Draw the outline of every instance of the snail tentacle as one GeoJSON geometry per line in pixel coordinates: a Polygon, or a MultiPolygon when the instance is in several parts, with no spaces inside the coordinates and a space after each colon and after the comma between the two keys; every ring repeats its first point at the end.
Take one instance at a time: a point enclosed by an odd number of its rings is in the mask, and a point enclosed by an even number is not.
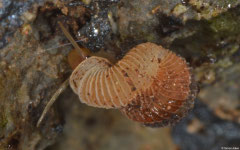
{"type": "Polygon", "coordinates": [[[66,79],[55,93],[54,93],[52,97],[47,104],[42,113],[37,123],[37,127],[39,127],[46,115],[49,110],[54,103],[62,92],[66,89],[69,84],[69,79],[70,78],[66,79]]]}
{"type": "Polygon", "coordinates": [[[59,25],[64,34],[67,38],[77,51],[79,55],[83,57],[84,60],[86,57],[91,55],[91,52],[86,49],[80,48],[78,44],[77,43],[70,34],[67,30],[63,25],[61,22],[58,22],[59,25]]]}
{"type": "MultiPolygon", "coordinates": [[[[42,113],[37,123],[37,127],[39,127],[47,113],[51,107],[57,99],[62,92],[66,89],[69,84],[72,84],[70,83],[69,82],[70,78],[66,79],[68,80],[65,80],[59,88],[53,95],[47,104],[42,113]]],[[[85,49],[80,48],[76,42],[72,37],[70,34],[62,24],[63,23],[59,22],[59,25],[61,29],[65,35],[78,52],[79,54],[82,58],[82,59],[86,59],[87,56],[91,56],[91,53],[85,49]]],[[[76,93],[77,93],[77,91],[73,91],[76,93]]],[[[73,84],[75,84],[74,82],[73,84]]]]}

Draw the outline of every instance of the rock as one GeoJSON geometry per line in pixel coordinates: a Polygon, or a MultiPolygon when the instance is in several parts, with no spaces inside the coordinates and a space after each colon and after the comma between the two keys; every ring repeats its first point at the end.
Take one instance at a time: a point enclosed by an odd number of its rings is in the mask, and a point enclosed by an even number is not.
{"type": "Polygon", "coordinates": [[[58,109],[51,109],[40,128],[35,127],[38,119],[47,102],[58,87],[68,76],[71,72],[67,59],[70,47],[62,47],[63,43],[68,42],[61,32],[57,22],[62,22],[76,40],[83,46],[87,47],[93,52],[109,51],[116,54],[119,60],[129,49],[139,43],[148,41],[156,43],[168,48],[182,56],[188,61],[199,83],[200,91],[197,104],[192,114],[173,128],[172,133],[175,142],[182,149],[210,149],[203,146],[210,145],[212,149],[222,146],[235,145],[239,140],[239,136],[235,134],[239,131],[239,80],[240,51],[239,47],[240,31],[239,25],[240,21],[240,1],[232,0],[174,0],[170,1],[164,0],[106,0],[60,1],[52,2],[41,0],[35,1],[31,0],[22,2],[3,0],[0,4],[0,98],[0,149],[43,149],[55,142],[57,136],[63,133],[57,144],[50,148],[60,148],[65,144],[73,146],[72,149],[77,149],[81,146],[94,149],[161,149],[166,142],[164,149],[176,149],[169,136],[169,129],[151,129],[133,123],[114,111],[91,108],[79,103],[73,93],[69,89],[60,98],[58,109]],[[67,121],[64,127],[61,116],[67,121]]]}
{"type": "Polygon", "coordinates": [[[64,75],[63,71],[67,69],[65,65],[61,65],[64,61],[64,55],[52,55],[43,50],[39,42],[30,35],[22,35],[19,31],[14,34],[14,40],[6,47],[0,51],[0,97],[1,101],[0,106],[0,123],[1,127],[0,131],[0,148],[5,149],[42,149],[53,142],[58,133],[55,129],[60,127],[61,125],[57,116],[56,118],[56,112],[52,111],[49,113],[48,118],[49,123],[44,125],[39,129],[36,128],[36,123],[41,113],[46,102],[55,91],[55,90],[62,81],[61,74],[64,75]]]}
{"type": "Polygon", "coordinates": [[[207,106],[199,101],[196,101],[195,107],[192,113],[173,128],[172,132],[172,136],[175,143],[182,149],[187,150],[191,150],[193,149],[198,150],[207,149],[216,150],[222,147],[239,147],[239,144],[240,136],[238,133],[240,130],[240,125],[236,123],[233,122],[220,119],[216,116],[214,114],[207,106]]]}
{"type": "Polygon", "coordinates": [[[77,150],[80,146],[82,149],[103,150],[111,150],[116,149],[120,150],[133,149],[176,149],[176,147],[172,140],[169,127],[160,129],[158,128],[147,128],[140,124],[134,122],[130,120],[123,116],[120,112],[115,110],[98,109],[79,103],[77,95],[71,95],[70,98],[68,92],[72,93],[70,87],[63,95],[60,99],[59,102],[61,112],[63,112],[66,123],[65,124],[63,133],[56,144],[48,148],[50,150],[56,150],[54,149],[63,150],[67,147],[72,149],[70,150],[77,150]]]}

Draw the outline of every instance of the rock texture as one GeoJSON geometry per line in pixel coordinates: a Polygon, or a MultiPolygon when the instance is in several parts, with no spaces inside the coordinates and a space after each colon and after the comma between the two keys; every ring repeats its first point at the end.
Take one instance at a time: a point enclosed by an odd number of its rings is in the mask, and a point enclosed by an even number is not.
{"type": "Polygon", "coordinates": [[[40,0],[36,1],[30,0],[17,1],[13,0],[1,0],[0,5],[0,130],[0,149],[43,149],[57,141],[55,137],[59,137],[57,143],[49,149],[60,149],[65,145],[72,146],[72,149],[110,149],[159,149],[163,147],[168,150],[176,147],[171,140],[168,129],[152,129],[146,128],[139,124],[135,124],[113,111],[91,108],[79,103],[73,93],[68,89],[60,98],[57,109],[52,108],[40,128],[34,127],[45,105],[57,88],[69,75],[71,70],[67,62],[67,56],[70,51],[70,46],[63,47],[63,43],[68,43],[60,30],[57,22],[61,21],[77,41],[83,46],[88,48],[93,52],[103,51],[116,54],[116,59],[120,58],[131,48],[140,43],[148,41],[156,43],[172,50],[186,59],[192,67],[200,88],[197,105],[190,116],[172,128],[172,137],[180,149],[206,149],[205,145],[211,145],[211,149],[217,149],[221,146],[235,145],[239,140],[239,136],[234,134],[239,132],[240,84],[238,80],[240,76],[240,30],[239,26],[240,20],[240,0],[130,0],[74,0],[60,0],[54,1],[40,0]]]}

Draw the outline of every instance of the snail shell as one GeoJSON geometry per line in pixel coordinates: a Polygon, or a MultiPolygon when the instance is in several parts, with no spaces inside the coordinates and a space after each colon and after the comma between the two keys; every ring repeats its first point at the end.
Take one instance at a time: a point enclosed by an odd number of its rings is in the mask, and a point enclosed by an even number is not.
{"type": "Polygon", "coordinates": [[[104,58],[93,56],[85,60],[77,66],[77,67],[73,72],[70,78],[70,85],[73,90],[79,97],[80,101],[94,107],[107,108],[118,108],[128,117],[133,120],[153,126],[157,123],[160,125],[167,122],[167,124],[173,120],[177,120],[183,117],[186,112],[191,109],[196,93],[196,88],[193,88],[193,82],[190,70],[185,60],[178,56],[174,53],[162,47],[152,43],[144,43],[138,45],[130,50],[121,60],[114,64],[104,58]]]}

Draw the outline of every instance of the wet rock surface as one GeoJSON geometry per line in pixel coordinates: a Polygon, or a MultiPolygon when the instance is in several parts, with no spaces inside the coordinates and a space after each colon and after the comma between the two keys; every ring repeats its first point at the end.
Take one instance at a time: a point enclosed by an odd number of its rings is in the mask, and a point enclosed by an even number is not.
{"type": "Polygon", "coordinates": [[[181,149],[188,150],[193,150],[191,149],[199,150],[206,149],[217,150],[222,148],[220,147],[239,147],[240,136],[238,133],[240,129],[240,124],[229,121],[223,120],[214,115],[214,113],[204,104],[197,100],[195,106],[194,110],[189,114],[190,115],[181,121],[183,122],[180,123],[172,129],[172,136],[174,140],[174,141],[181,149]]]}
{"type": "Polygon", "coordinates": [[[237,146],[240,137],[236,134],[240,129],[239,125],[240,121],[240,85],[239,81],[240,73],[240,30],[239,26],[240,20],[240,0],[174,0],[170,1],[164,0],[104,0],[61,1],[51,2],[42,0],[36,1],[14,1],[2,0],[0,4],[0,124],[0,149],[49,149],[63,149],[67,144],[70,149],[115,149],[176,149],[218,149],[222,146],[237,146]],[[70,74],[71,70],[67,62],[67,56],[72,46],[62,46],[68,42],[58,26],[58,22],[62,22],[79,44],[94,52],[99,52],[100,50],[109,51],[116,54],[117,59],[121,58],[130,48],[142,42],[150,41],[161,45],[172,50],[185,58],[191,65],[200,89],[199,95],[193,112],[185,119],[172,128],[158,129],[147,128],[128,120],[119,113],[112,110],[106,110],[89,107],[79,103],[78,99],[69,88],[60,97],[58,102],[50,111],[40,128],[36,128],[36,123],[45,105],[59,86],[70,74]]]}
{"type": "Polygon", "coordinates": [[[4,47],[9,41],[13,34],[19,26],[20,27],[24,22],[25,21],[33,21],[34,18],[36,14],[36,7],[34,7],[34,4],[40,5],[43,4],[44,0],[36,0],[38,1],[32,0],[15,1],[13,0],[2,0],[0,3],[0,48],[4,47]]]}
{"type": "Polygon", "coordinates": [[[176,147],[171,138],[170,133],[170,128],[147,128],[142,125],[125,118],[119,111],[113,110],[97,109],[89,107],[87,105],[79,103],[76,95],[69,96],[68,92],[72,92],[71,91],[70,87],[63,95],[59,100],[58,104],[60,107],[60,111],[64,113],[65,123],[63,132],[55,145],[49,147],[47,150],[64,150],[67,146],[73,150],[81,149],[102,150],[109,150],[116,149],[120,150],[131,149],[175,149],[176,147]]]}
{"type": "Polygon", "coordinates": [[[61,125],[57,116],[56,118],[56,112],[52,111],[49,114],[49,124],[45,126],[44,124],[41,129],[36,129],[36,123],[43,108],[44,103],[49,99],[54,91],[54,87],[56,88],[61,83],[63,74],[67,68],[66,66],[57,64],[58,63],[64,61],[64,55],[52,55],[46,52],[36,40],[30,36],[23,36],[20,32],[16,32],[15,35],[14,42],[10,44],[4,49],[1,50],[0,55],[0,65],[1,69],[0,74],[0,100],[1,98],[0,111],[1,116],[0,119],[1,127],[0,131],[1,142],[0,147],[3,149],[42,149],[53,142],[58,133],[55,129],[61,125]]]}

